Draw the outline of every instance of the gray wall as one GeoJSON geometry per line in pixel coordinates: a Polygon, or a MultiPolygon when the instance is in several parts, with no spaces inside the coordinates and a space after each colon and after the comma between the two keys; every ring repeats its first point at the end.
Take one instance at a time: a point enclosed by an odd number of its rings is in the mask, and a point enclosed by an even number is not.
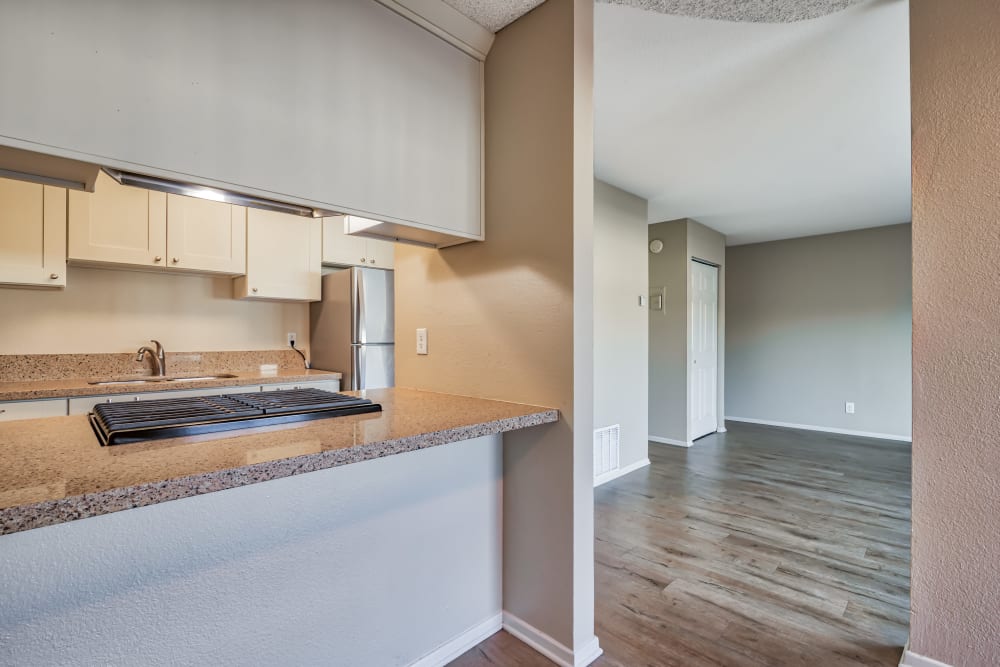
{"type": "Polygon", "coordinates": [[[648,310],[639,304],[639,296],[646,294],[648,264],[647,237],[647,201],[601,181],[595,181],[594,204],[594,280],[595,284],[594,325],[594,428],[621,424],[621,468],[644,461],[648,458],[648,310]]]}
{"type": "Polygon", "coordinates": [[[728,248],[728,275],[726,404],[727,416],[909,437],[911,430],[911,248],[910,225],[906,224],[842,233],[728,248]],[[845,414],[846,401],[855,402],[856,414],[845,414]]]}
{"type": "Polygon", "coordinates": [[[687,327],[686,323],[687,303],[687,220],[679,220],[648,225],[648,240],[660,239],[664,244],[664,250],[658,254],[649,253],[648,282],[651,302],[654,294],[662,289],[665,293],[664,307],[662,311],[649,310],[649,437],[687,442],[687,327]]]}

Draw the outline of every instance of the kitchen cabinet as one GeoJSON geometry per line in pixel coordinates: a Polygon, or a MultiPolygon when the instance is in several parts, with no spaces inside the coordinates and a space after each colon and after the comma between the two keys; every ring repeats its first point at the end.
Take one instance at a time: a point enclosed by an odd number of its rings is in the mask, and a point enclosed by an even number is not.
{"type": "Polygon", "coordinates": [[[310,0],[243,4],[235,21],[230,3],[200,3],[197,22],[186,12],[162,11],[157,3],[105,0],[97,12],[86,2],[49,0],[43,12],[29,2],[0,3],[0,83],[6,91],[17,91],[18,103],[0,105],[0,143],[202,185],[221,187],[378,219],[384,224],[371,232],[401,239],[418,232],[425,241],[439,245],[483,238],[483,62],[449,42],[454,30],[429,30],[374,0],[317,3],[310,0]]]}
{"type": "Polygon", "coordinates": [[[17,401],[10,401],[0,402],[0,421],[9,421],[50,417],[67,415],[67,399],[39,399],[41,400],[17,401]]]}
{"type": "Polygon", "coordinates": [[[262,385],[262,391],[270,391],[294,389],[301,389],[312,388],[339,393],[341,386],[340,380],[326,380],[328,381],[304,382],[285,384],[262,385]]]}
{"type": "Polygon", "coordinates": [[[245,273],[246,259],[247,207],[181,195],[167,194],[167,252],[170,268],[188,271],[217,273],[238,275],[245,273]]]}
{"type": "Polygon", "coordinates": [[[66,190],[17,180],[0,179],[0,284],[24,286],[66,287],[66,190]]]}
{"type": "Polygon", "coordinates": [[[374,268],[393,269],[395,246],[392,242],[362,237],[345,233],[345,226],[354,216],[334,216],[323,219],[323,253],[322,260],[324,264],[340,266],[366,266],[374,268]]]}
{"type": "Polygon", "coordinates": [[[93,193],[70,191],[68,209],[69,259],[76,263],[121,265],[134,268],[161,269],[238,275],[245,272],[246,208],[225,203],[121,185],[103,172],[98,177],[93,193]]]}
{"type": "Polygon", "coordinates": [[[166,266],[167,242],[166,194],[139,188],[120,185],[105,173],[98,174],[94,193],[75,191],[68,192],[68,256],[71,261],[79,263],[116,264],[138,267],[155,268],[166,266]]]}
{"type": "Polygon", "coordinates": [[[234,279],[234,298],[249,299],[296,301],[319,301],[321,297],[322,259],[322,222],[317,219],[257,209],[249,209],[247,216],[246,275],[234,279]]]}

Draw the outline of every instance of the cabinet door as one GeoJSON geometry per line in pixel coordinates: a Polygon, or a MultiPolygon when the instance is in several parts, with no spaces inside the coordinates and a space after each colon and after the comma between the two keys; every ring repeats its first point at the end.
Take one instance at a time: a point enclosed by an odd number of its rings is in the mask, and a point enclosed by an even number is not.
{"type": "Polygon", "coordinates": [[[70,191],[68,197],[68,256],[70,260],[87,263],[103,263],[122,264],[140,267],[164,267],[167,248],[166,211],[166,194],[141,188],[122,186],[102,172],[98,177],[93,193],[70,191]]]}
{"type": "Polygon", "coordinates": [[[323,251],[322,260],[323,264],[344,266],[367,265],[367,254],[366,239],[356,236],[352,236],[344,234],[344,227],[347,216],[334,216],[323,219],[322,232],[323,251]]]}
{"type": "Polygon", "coordinates": [[[246,261],[246,208],[225,203],[168,193],[166,204],[168,265],[173,269],[238,275],[245,273],[246,261]]]}
{"type": "Polygon", "coordinates": [[[0,421],[10,421],[26,419],[32,419],[67,415],[67,399],[41,399],[39,400],[0,402],[0,421]]]}
{"type": "Polygon", "coordinates": [[[247,256],[246,275],[234,280],[234,298],[297,301],[319,301],[321,297],[322,237],[321,220],[257,209],[249,209],[247,213],[247,256]]]}
{"type": "Polygon", "coordinates": [[[366,255],[368,259],[368,266],[385,269],[392,269],[394,266],[394,257],[395,243],[373,239],[366,239],[366,255]]]}
{"type": "Polygon", "coordinates": [[[66,249],[66,190],[14,180],[0,179],[0,284],[64,287],[66,283],[65,257],[66,249]]]}

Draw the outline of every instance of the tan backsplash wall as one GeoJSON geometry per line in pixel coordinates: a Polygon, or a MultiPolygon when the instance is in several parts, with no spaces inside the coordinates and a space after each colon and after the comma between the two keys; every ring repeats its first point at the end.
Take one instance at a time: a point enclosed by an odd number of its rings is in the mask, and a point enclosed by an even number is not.
{"type": "Polygon", "coordinates": [[[986,667],[1000,664],[1000,480],[1000,460],[998,399],[1000,310],[1000,152],[1000,106],[997,99],[1000,64],[1000,11],[995,0],[911,0],[911,32],[913,202],[913,516],[911,651],[959,667],[986,667]]]}
{"type": "Polygon", "coordinates": [[[231,299],[231,278],[199,275],[165,274],[76,267],[69,267],[66,290],[36,290],[0,288],[0,354],[62,354],[132,352],[152,338],[160,340],[168,351],[192,351],[274,350],[287,347],[286,333],[297,332],[300,348],[308,348],[308,304],[245,302],[231,299]]]}

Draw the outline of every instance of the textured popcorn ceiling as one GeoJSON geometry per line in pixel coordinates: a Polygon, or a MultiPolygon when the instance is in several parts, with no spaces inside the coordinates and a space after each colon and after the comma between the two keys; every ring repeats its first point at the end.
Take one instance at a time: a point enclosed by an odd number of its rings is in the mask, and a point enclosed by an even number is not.
{"type": "MultiPolygon", "coordinates": [[[[764,23],[785,23],[815,18],[843,10],[864,0],[596,0],[600,3],[624,5],[662,13],[719,20],[764,23]]],[[[495,32],[539,5],[542,0],[444,0],[450,5],[485,28],[495,32]]]]}

